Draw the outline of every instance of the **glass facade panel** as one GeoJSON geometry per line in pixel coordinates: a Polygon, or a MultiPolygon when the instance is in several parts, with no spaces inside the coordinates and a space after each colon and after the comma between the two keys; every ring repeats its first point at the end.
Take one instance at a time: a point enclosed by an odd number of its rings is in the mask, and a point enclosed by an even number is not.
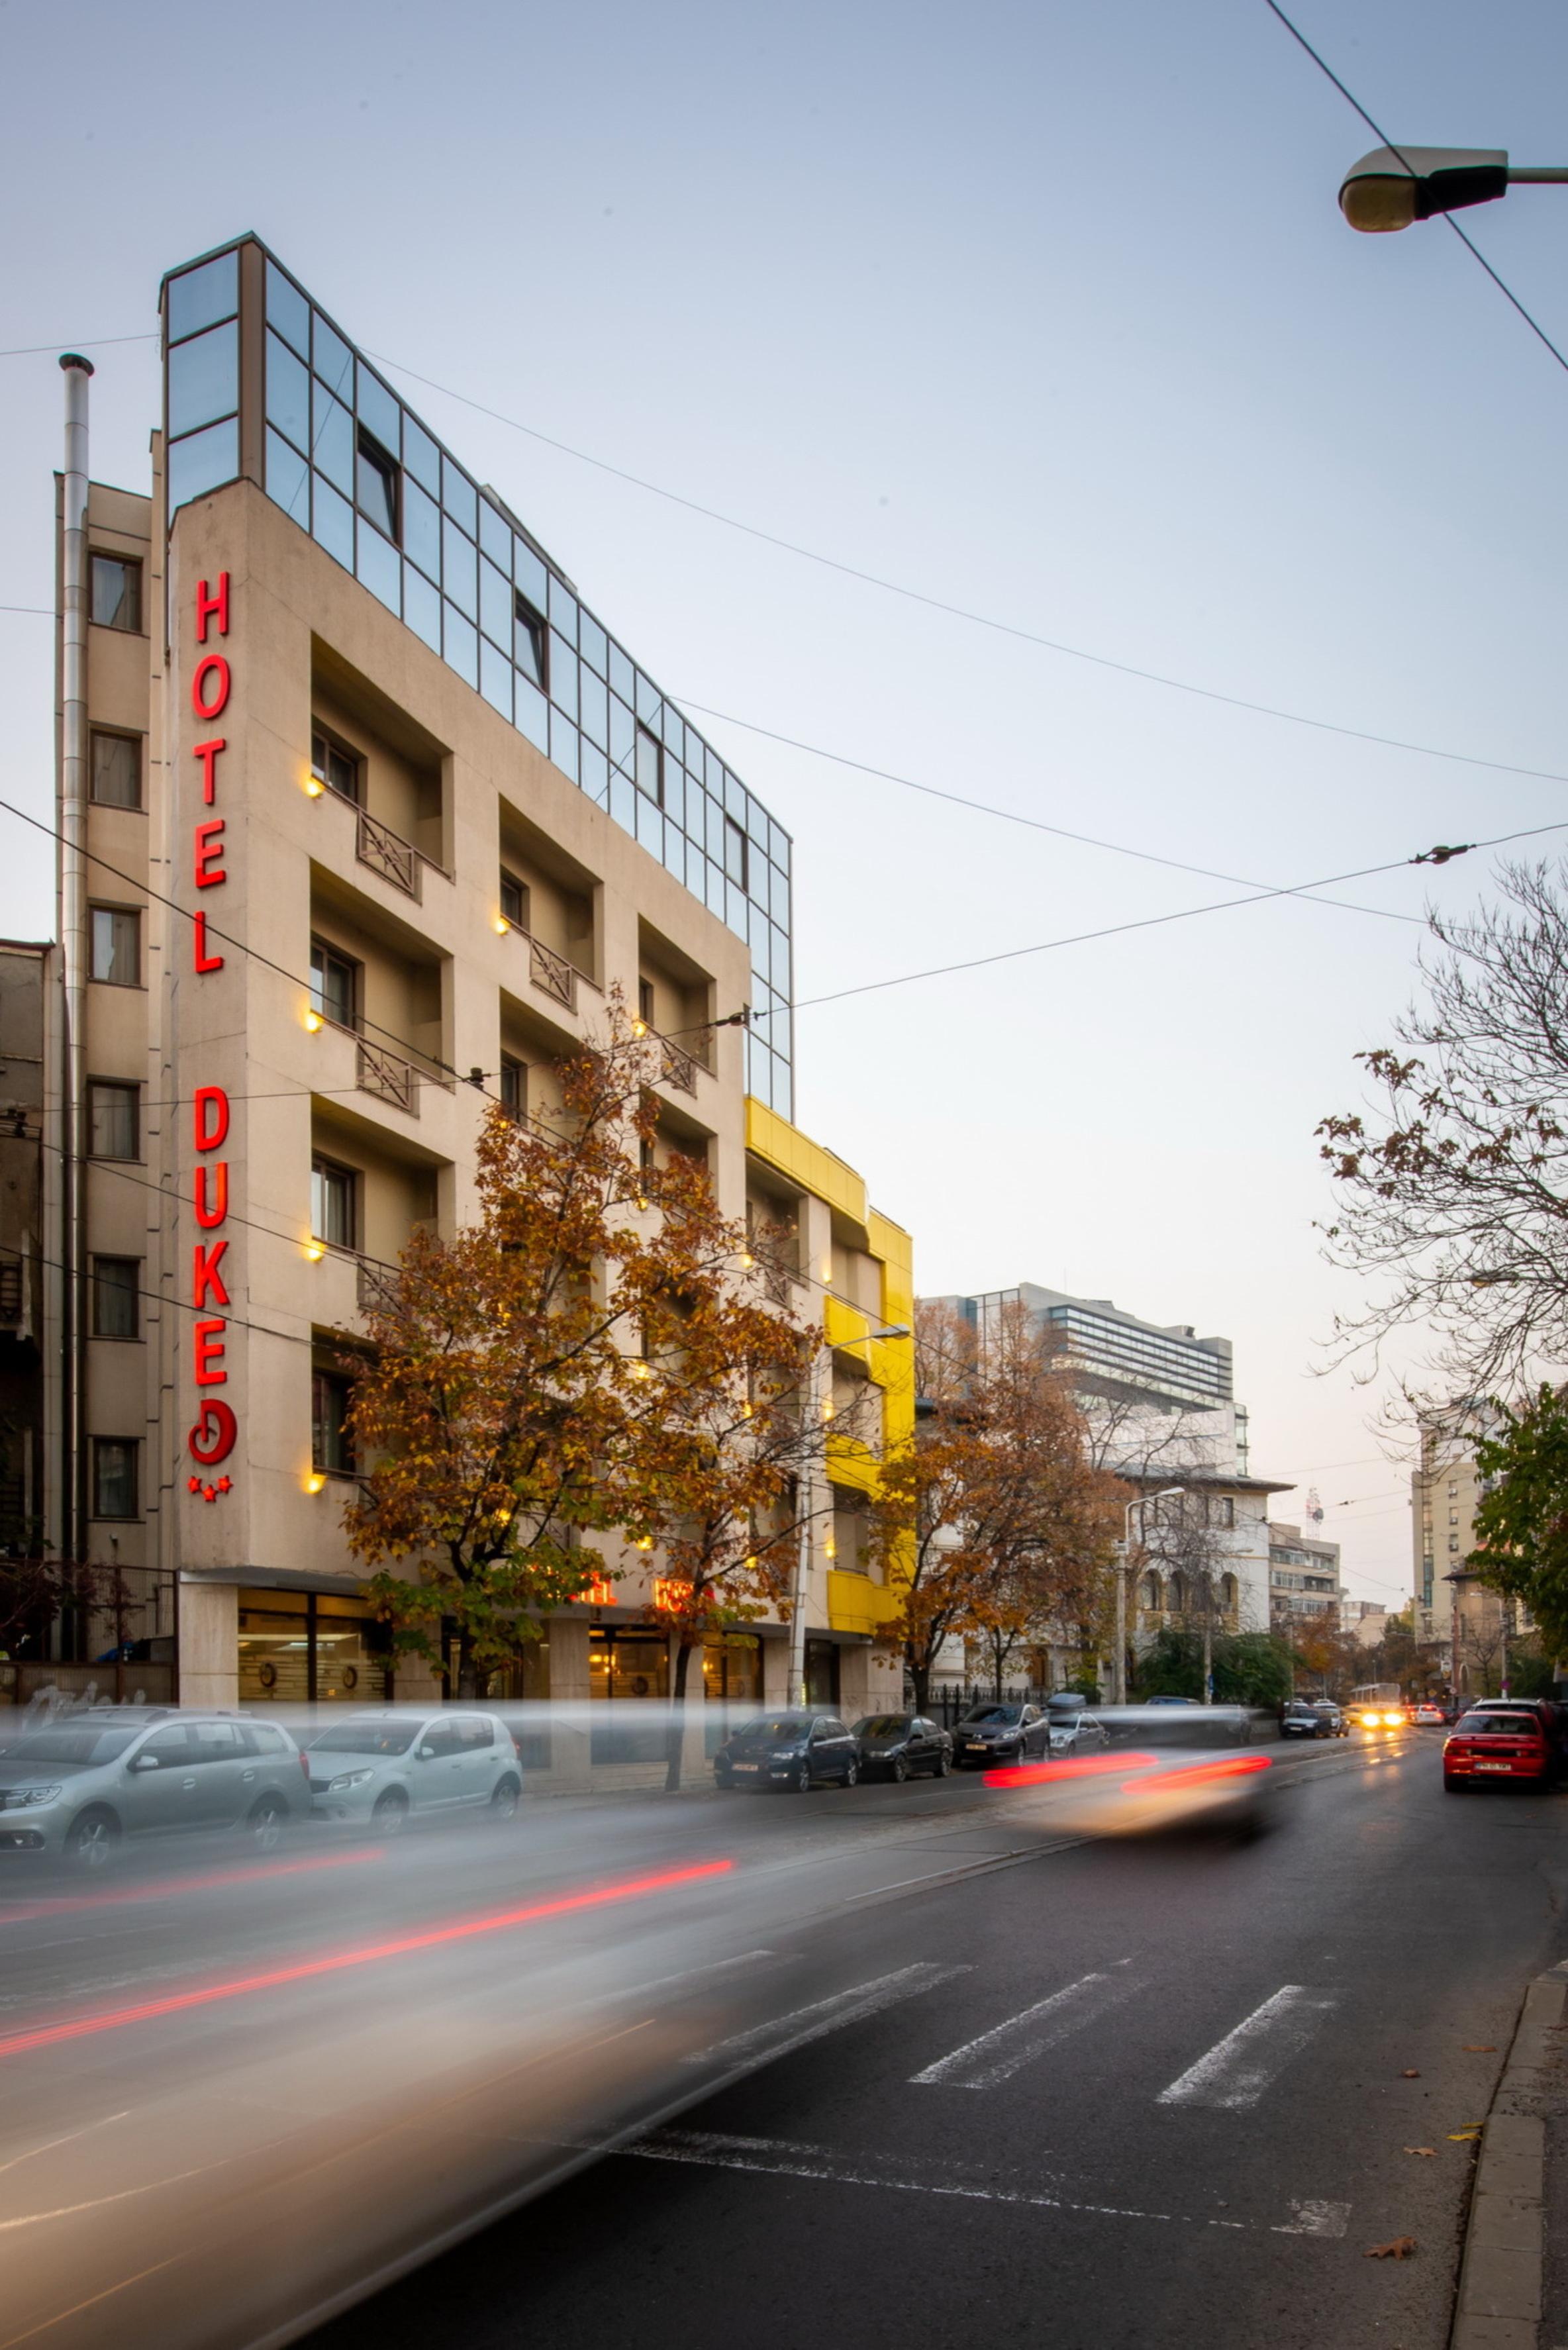
{"type": "Polygon", "coordinates": [[[352,572],[354,556],[354,519],[351,506],[318,472],[314,477],[313,516],[313,536],[334,558],[352,572]]]}
{"type": "Polygon", "coordinates": [[[171,346],[236,313],[238,306],[238,255],[231,250],[170,280],[168,287],[168,336],[171,346]]]}
{"type": "Polygon", "coordinates": [[[576,728],[557,709],[551,712],[551,759],[575,783],[578,775],[578,735],[576,728]]]}
{"type": "Polygon", "coordinates": [[[400,456],[400,404],[390,391],[360,360],[357,368],[358,411],[359,420],[395,460],[400,456]]]}
{"type": "Polygon", "coordinates": [[[601,678],[607,675],[608,645],[606,633],[584,609],[579,611],[579,648],[583,657],[601,678]]]}
{"type": "Polygon", "coordinates": [[[238,419],[231,418],[170,445],[167,464],[168,504],[171,513],[187,502],[234,479],[238,471],[238,419]]]}
{"type": "Polygon", "coordinates": [[[548,685],[551,699],[565,714],[575,721],[577,710],[577,664],[576,657],[564,639],[552,627],[549,636],[548,660],[548,685]]]}
{"type": "Polygon", "coordinates": [[[238,322],[232,321],[211,329],[171,349],[168,359],[167,411],[170,438],[183,435],[236,411],[238,404],[238,322]]]}
{"type": "Polygon", "coordinates": [[[545,613],[548,593],[548,574],[545,565],[532,548],[520,539],[514,539],[514,578],[519,591],[533,608],[542,616],[545,613]]]}
{"type": "Polygon", "coordinates": [[[514,673],[511,662],[504,652],[485,638],[481,638],[479,649],[480,671],[480,689],[485,699],[510,722],[513,716],[514,673]]]}
{"type": "Polygon", "coordinates": [[[265,276],[265,309],[267,322],[303,359],[308,360],[310,319],[308,302],[275,264],[268,260],[265,276]]]}
{"type": "Polygon", "coordinates": [[[405,411],[403,418],[403,463],[433,499],[439,500],[441,483],[440,452],[438,445],[411,415],[405,411]]]}
{"type": "Polygon", "coordinates": [[[266,435],[265,484],[267,494],[304,529],[310,528],[308,471],[304,458],[276,432],[270,428],[266,435]]]}
{"type": "Polygon", "coordinates": [[[330,391],[346,402],[352,401],[354,364],[353,355],[347,345],[319,313],[313,313],[313,364],[316,373],[330,391]]]}
{"type": "Polygon", "coordinates": [[[265,339],[266,412],[269,423],[288,438],[298,451],[307,451],[309,442],[309,375],[304,364],[276,334],[269,330],[265,339]]]}
{"type": "Polygon", "coordinates": [[[479,502],[479,542],[483,552],[504,576],[510,577],[512,540],[511,528],[489,500],[482,496],[479,502]]]}
{"type": "Polygon", "coordinates": [[[314,387],[312,458],[315,465],[346,498],[352,498],[354,488],[354,434],[351,412],[317,381],[314,387]]]}
{"type": "Polygon", "coordinates": [[[474,544],[449,515],[443,516],[442,530],[443,571],[441,583],[445,595],[471,620],[477,619],[477,556],[474,544]]]}
{"type": "Polygon", "coordinates": [[[478,637],[473,625],[448,600],[443,605],[443,648],[445,660],[469,684],[478,688],[478,637]]]}
{"type": "Polygon", "coordinates": [[[477,493],[472,484],[443,452],[441,463],[441,501],[445,513],[456,519],[471,538],[477,538],[477,493]]]}
{"type": "Polygon", "coordinates": [[[548,705],[543,693],[522,674],[518,674],[515,683],[515,701],[514,722],[519,731],[547,757],[549,749],[548,730],[548,705]]]}
{"type": "Polygon", "coordinates": [[[620,647],[612,641],[609,648],[609,682],[613,691],[629,706],[635,700],[635,672],[632,663],[620,647]]]}
{"type": "Polygon", "coordinates": [[[439,585],[441,575],[441,521],[439,506],[421,487],[405,474],[403,484],[403,547],[431,580],[439,585]]]}
{"type": "Polygon", "coordinates": [[[553,627],[559,630],[575,650],[576,645],[578,608],[575,596],[553,572],[549,575],[548,594],[548,617],[553,627]]]}
{"type": "Polygon", "coordinates": [[[486,636],[504,651],[510,649],[514,624],[514,591],[510,583],[489,559],[482,556],[479,566],[480,593],[480,623],[486,636]]]}
{"type": "Polygon", "coordinates": [[[441,650],[441,600],[438,590],[411,565],[404,564],[404,619],[407,623],[432,650],[439,654],[441,650]]]}
{"type": "Polygon", "coordinates": [[[396,548],[376,530],[360,525],[358,536],[357,577],[395,614],[400,615],[401,562],[396,548]]]}

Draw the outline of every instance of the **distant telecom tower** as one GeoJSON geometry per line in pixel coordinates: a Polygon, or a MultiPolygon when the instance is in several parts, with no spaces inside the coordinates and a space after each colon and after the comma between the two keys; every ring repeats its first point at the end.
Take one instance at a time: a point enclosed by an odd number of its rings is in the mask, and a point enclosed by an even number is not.
{"type": "Polygon", "coordinates": [[[1324,1511],[1315,1486],[1309,1489],[1305,1508],[1305,1515],[1310,1523],[1320,1526],[1324,1522],[1324,1511]]]}

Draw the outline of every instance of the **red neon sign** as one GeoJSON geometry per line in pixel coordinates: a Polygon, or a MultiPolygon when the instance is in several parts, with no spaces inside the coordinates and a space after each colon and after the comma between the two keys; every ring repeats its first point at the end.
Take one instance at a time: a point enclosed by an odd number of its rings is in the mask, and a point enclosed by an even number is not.
{"type": "MultiPolygon", "coordinates": [[[[190,1457],[203,1471],[229,1457],[239,1437],[236,1415],[230,1403],[205,1391],[227,1385],[225,1319],[205,1309],[231,1305],[223,1262],[229,1244],[227,1235],[193,1243],[189,1303],[198,1315],[192,1328],[192,1381],[199,1393],[199,1409],[186,1439],[190,1457]]],[[[193,1202],[196,1224],[204,1232],[219,1232],[229,1213],[229,1162],[213,1155],[225,1144],[230,1126],[230,1100],[221,1085],[202,1085],[194,1092],[192,1139],[196,1158],[193,1202]]],[[[197,661],[191,682],[191,708],[208,724],[225,710],[233,688],[233,671],[226,654],[210,650],[197,661]]],[[[192,879],[197,891],[225,886],[225,817],[218,814],[200,820],[193,827],[192,879]]],[[[230,575],[224,570],[212,591],[205,578],[198,582],[193,598],[196,643],[206,645],[211,623],[220,639],[228,638],[230,624],[230,575]]],[[[203,806],[220,806],[220,762],[228,748],[226,738],[214,736],[195,745],[203,806]]],[[[223,968],[224,957],[209,947],[207,913],[193,915],[192,970],[203,978],[223,968]]],[[[209,1503],[233,1488],[227,1475],[212,1483],[192,1475],[188,1490],[209,1503]]]]}

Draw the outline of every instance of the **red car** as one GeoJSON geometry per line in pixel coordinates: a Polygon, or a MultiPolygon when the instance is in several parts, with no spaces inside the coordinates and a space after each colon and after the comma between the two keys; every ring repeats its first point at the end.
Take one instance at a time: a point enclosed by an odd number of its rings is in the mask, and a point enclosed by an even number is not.
{"type": "Polygon", "coordinates": [[[1544,1787],[1555,1773],[1557,1756],[1543,1713],[1523,1704],[1511,1708],[1501,1705],[1478,1707],[1460,1718],[1443,1747],[1443,1781],[1445,1792],[1457,1792],[1487,1779],[1509,1780],[1544,1787]]]}

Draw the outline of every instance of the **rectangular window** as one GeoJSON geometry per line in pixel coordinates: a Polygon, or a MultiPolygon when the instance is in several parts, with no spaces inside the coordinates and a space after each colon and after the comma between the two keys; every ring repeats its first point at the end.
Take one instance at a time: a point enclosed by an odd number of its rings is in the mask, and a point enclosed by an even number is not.
{"type": "Polygon", "coordinates": [[[93,1516],[99,1519],[135,1519],[138,1515],[138,1444],[134,1440],[94,1438],[92,1448],[93,1516]]]}
{"type": "Polygon", "coordinates": [[[318,1156],[311,1161],[311,1216],[313,1235],[331,1246],[352,1251],[358,1248],[358,1172],[318,1156]]]}
{"type": "Polygon", "coordinates": [[[348,1030],[356,1027],[357,966],[317,938],[311,941],[310,972],[312,1008],[323,1018],[348,1030]]]}
{"type": "Polygon", "coordinates": [[[96,1255],[92,1261],[92,1329],[94,1336],[119,1339],[136,1339],[140,1335],[140,1260],[96,1255]]]}
{"type": "Polygon", "coordinates": [[[139,1157],[139,1122],[140,1087],[131,1084],[95,1080],[88,1083],[88,1155],[97,1159],[133,1160],[139,1157]]]}
{"type": "Polygon", "coordinates": [[[546,625],[543,618],[519,592],[514,598],[514,659],[520,672],[542,691],[547,691],[546,625]]]}
{"type": "Polygon", "coordinates": [[[352,1381],[343,1373],[317,1369],[313,1375],[313,1465],[317,1471],[329,1474],[351,1476],[357,1473],[357,1461],[346,1419],[352,1393],[352,1381]]]}
{"type": "Polygon", "coordinates": [[[311,741],[312,775],[315,779],[348,800],[358,805],[361,797],[361,763],[358,757],[335,740],[322,728],[313,726],[311,741]]]}
{"type": "Polygon", "coordinates": [[[528,927],[528,894],[525,885],[516,877],[503,868],[500,873],[500,910],[504,920],[517,929],[526,931],[528,927]]]}
{"type": "Polygon", "coordinates": [[[639,724],[636,731],[635,755],[635,780],[638,786],[655,805],[663,806],[663,747],[652,733],[639,724]]]}
{"type": "Polygon", "coordinates": [[[514,1121],[520,1121],[526,1116],[526,1073],[524,1065],[514,1058],[503,1054],[500,1066],[499,1095],[501,1106],[507,1116],[514,1121]]]}
{"type": "Polygon", "coordinates": [[[727,815],[723,820],[724,870],[727,878],[742,890],[747,890],[748,856],[748,840],[742,827],[727,815]]]}
{"type": "Polygon", "coordinates": [[[136,987],[140,982],[140,913],[133,910],[95,906],[89,910],[89,976],[94,982],[136,987]]]}
{"type": "Polygon", "coordinates": [[[93,730],[90,740],[90,797],[95,804],[136,809],[141,806],[141,745],[140,738],[93,730]]]}
{"type": "Polygon", "coordinates": [[[89,618],[94,624],[132,633],[141,632],[141,566],[140,561],[98,554],[91,555],[89,618]]]}
{"type": "Polygon", "coordinates": [[[653,983],[646,978],[639,978],[638,985],[639,1005],[639,1016],[643,1024],[650,1029],[654,1026],[655,994],[653,983]]]}
{"type": "Polygon", "coordinates": [[[357,434],[356,494],[358,508],[394,545],[400,541],[398,504],[399,469],[391,456],[361,425],[357,434]]]}

